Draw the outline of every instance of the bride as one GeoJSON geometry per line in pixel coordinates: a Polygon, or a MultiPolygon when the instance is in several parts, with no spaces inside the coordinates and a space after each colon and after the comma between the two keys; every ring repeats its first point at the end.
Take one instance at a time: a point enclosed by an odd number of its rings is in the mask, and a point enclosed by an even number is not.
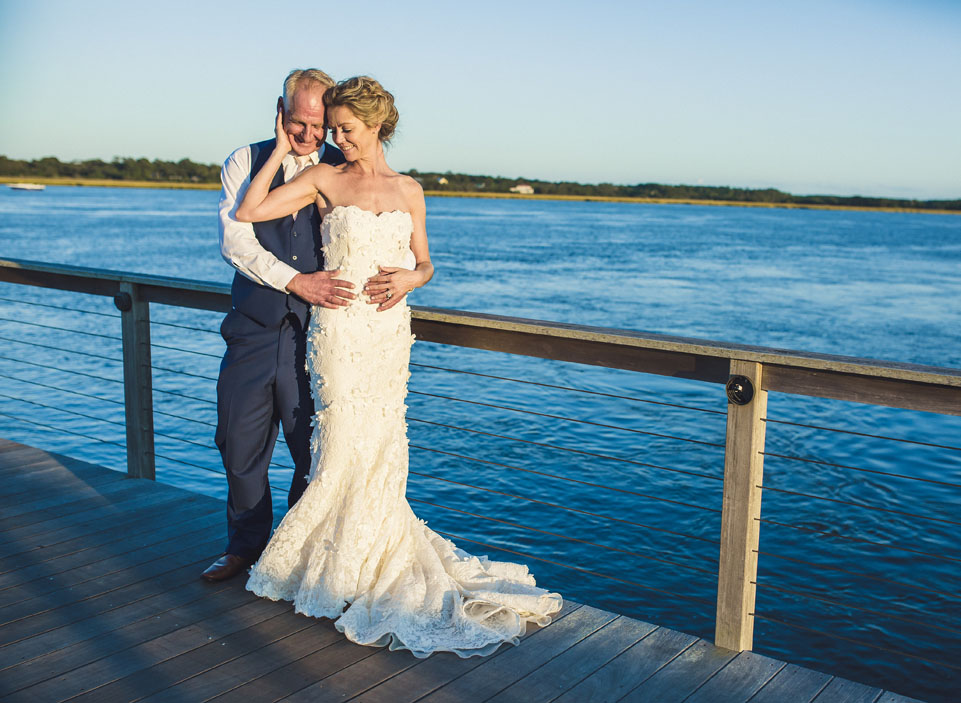
{"type": "Polygon", "coordinates": [[[270,181],[290,147],[278,114],[276,148],[249,187],[236,218],[257,222],[285,216],[315,201],[323,218],[321,233],[326,265],[345,281],[364,282],[365,301],[344,291],[342,304],[313,308],[308,337],[308,361],[316,412],[310,482],[305,493],[284,518],[258,562],[254,565],[246,588],[263,597],[292,601],[298,613],[333,619],[337,628],[355,643],[407,649],[420,658],[441,650],[464,656],[489,654],[504,642],[516,643],[529,622],[546,625],[563,604],[560,596],[537,587],[526,566],[471,556],[428,528],[414,515],[405,497],[408,466],[405,407],[411,338],[406,293],[427,283],[434,274],[426,241],[424,192],[415,180],[390,169],[382,145],[390,139],[399,117],[391,94],[370,77],[355,77],[337,84],[325,93],[326,123],[347,161],[342,166],[316,165],[289,182],[270,191],[270,181]],[[417,263],[410,269],[411,251],[417,263]]]}

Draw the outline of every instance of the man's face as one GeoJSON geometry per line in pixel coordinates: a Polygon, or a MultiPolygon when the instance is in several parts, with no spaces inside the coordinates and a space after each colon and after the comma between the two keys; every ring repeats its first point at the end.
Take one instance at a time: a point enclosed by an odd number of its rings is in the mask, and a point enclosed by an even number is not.
{"type": "Polygon", "coordinates": [[[326,130],[324,124],[323,88],[317,85],[313,85],[296,90],[285,110],[284,117],[284,129],[290,141],[292,150],[296,155],[304,156],[319,149],[326,137],[326,130]]]}

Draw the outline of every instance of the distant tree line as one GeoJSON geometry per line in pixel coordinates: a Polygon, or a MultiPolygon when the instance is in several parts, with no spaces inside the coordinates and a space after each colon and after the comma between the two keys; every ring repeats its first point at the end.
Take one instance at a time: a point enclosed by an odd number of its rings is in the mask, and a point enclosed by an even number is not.
{"type": "Polygon", "coordinates": [[[188,159],[173,162],[169,161],[126,158],[116,158],[108,163],[98,159],[82,161],[62,162],[54,156],[31,161],[14,160],[0,154],[0,175],[22,178],[42,177],[55,178],[75,178],[164,182],[217,183],[220,177],[220,166],[196,163],[188,159]]]}
{"type": "MultiPolygon", "coordinates": [[[[961,211],[961,200],[914,200],[852,196],[837,196],[823,195],[797,196],[774,189],[752,189],[717,186],[669,185],[647,183],[634,185],[590,184],[563,181],[553,182],[533,179],[412,171],[407,173],[418,179],[426,190],[461,192],[508,193],[519,184],[531,185],[535,195],[626,197],[784,204],[955,210],[961,211]]],[[[53,156],[31,161],[16,160],[0,155],[0,176],[21,178],[52,177],[165,182],[219,183],[220,165],[200,164],[184,158],[176,162],[144,159],[116,158],[109,162],[94,160],[63,162],[53,156]]]]}
{"type": "Polygon", "coordinates": [[[526,184],[532,187],[535,195],[626,197],[690,200],[706,200],[781,204],[822,205],[952,210],[961,210],[961,200],[916,200],[852,196],[840,196],[820,195],[798,196],[775,189],[752,189],[717,186],[669,185],[647,183],[634,185],[590,184],[563,181],[553,182],[522,178],[509,178],[448,173],[422,172],[411,170],[408,175],[416,177],[425,189],[438,191],[506,193],[519,184],[526,184]]]}

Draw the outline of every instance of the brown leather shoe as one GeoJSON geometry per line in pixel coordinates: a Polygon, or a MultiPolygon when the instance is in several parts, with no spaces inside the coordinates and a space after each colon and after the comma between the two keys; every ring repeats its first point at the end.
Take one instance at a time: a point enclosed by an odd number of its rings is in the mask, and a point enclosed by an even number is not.
{"type": "Polygon", "coordinates": [[[201,575],[203,579],[209,582],[218,582],[227,580],[246,570],[250,567],[252,562],[239,556],[231,554],[224,554],[206,569],[201,575]]]}

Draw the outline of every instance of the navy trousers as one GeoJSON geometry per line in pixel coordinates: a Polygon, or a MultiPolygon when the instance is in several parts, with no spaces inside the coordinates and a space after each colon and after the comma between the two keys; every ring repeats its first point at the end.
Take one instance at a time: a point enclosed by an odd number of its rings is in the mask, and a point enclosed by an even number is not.
{"type": "Polygon", "coordinates": [[[280,425],[295,467],[288,497],[288,507],[292,506],[304,492],[311,460],[310,451],[311,421],[314,411],[306,368],[306,328],[294,314],[285,316],[278,327],[265,327],[233,309],[221,324],[221,333],[227,345],[217,384],[218,418],[215,441],[220,450],[228,481],[228,503],[227,507],[228,539],[225,552],[253,560],[257,559],[269,540],[273,520],[268,469],[280,425]]]}

